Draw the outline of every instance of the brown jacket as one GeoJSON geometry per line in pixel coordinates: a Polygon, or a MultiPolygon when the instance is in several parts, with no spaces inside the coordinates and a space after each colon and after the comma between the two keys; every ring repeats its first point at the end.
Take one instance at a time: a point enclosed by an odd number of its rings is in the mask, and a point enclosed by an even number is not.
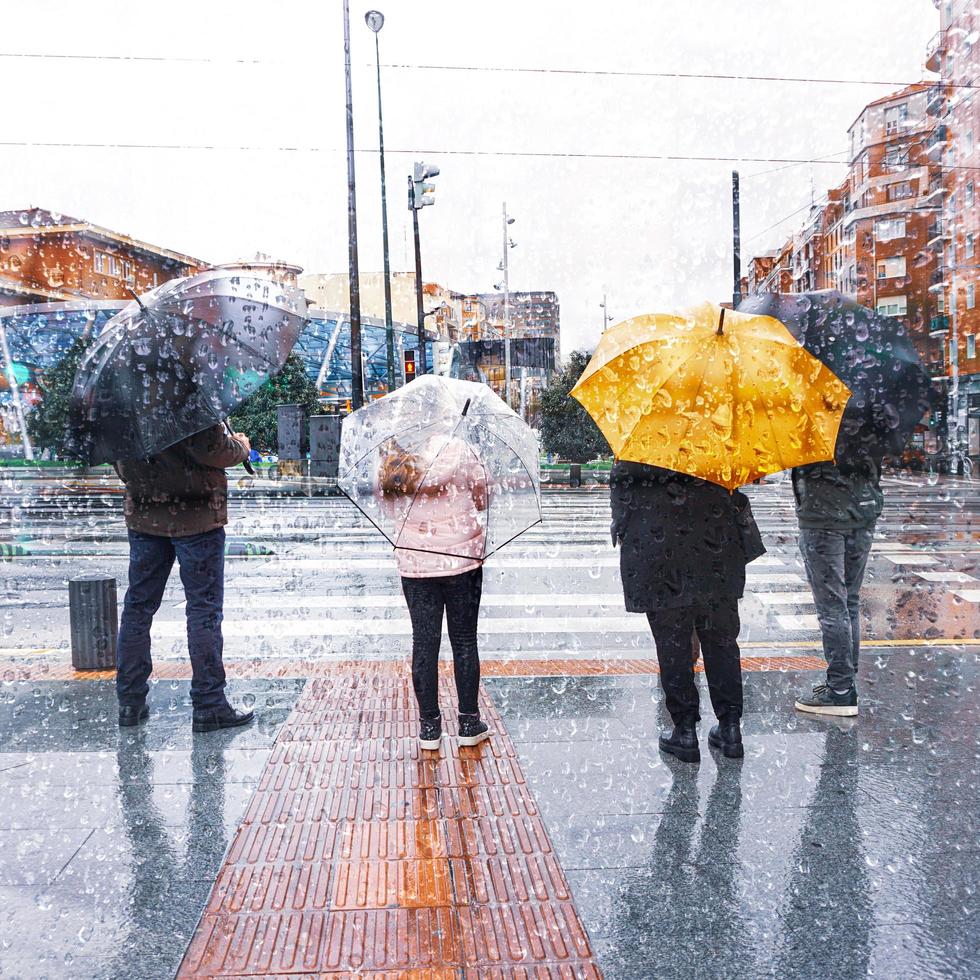
{"type": "Polygon", "coordinates": [[[118,461],[114,467],[126,486],[124,511],[128,529],[143,533],[165,537],[185,537],[214,530],[227,524],[227,481],[224,468],[241,464],[248,456],[248,451],[242,443],[232,438],[223,425],[216,425],[178,443],[157,455],[145,460],[118,461]]]}

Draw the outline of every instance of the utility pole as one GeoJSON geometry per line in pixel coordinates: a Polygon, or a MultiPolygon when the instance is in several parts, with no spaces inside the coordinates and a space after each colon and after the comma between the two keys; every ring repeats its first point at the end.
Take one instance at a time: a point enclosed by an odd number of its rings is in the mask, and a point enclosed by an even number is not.
{"type": "Polygon", "coordinates": [[[427,181],[429,177],[439,176],[440,168],[416,161],[413,174],[408,177],[408,206],[413,216],[417,312],[417,330],[419,353],[418,372],[423,375],[428,372],[425,344],[424,310],[420,242],[418,213],[421,208],[435,204],[434,197],[435,185],[427,181]]]}
{"type": "Polygon", "coordinates": [[[374,33],[376,45],[376,61],[379,131],[379,149],[382,215],[384,289],[385,310],[387,383],[388,391],[395,390],[395,358],[390,271],[389,242],[386,197],[386,178],[384,150],[382,100],[380,70],[379,33],[384,24],[384,15],[379,11],[372,10],[365,13],[365,21],[370,30],[374,33]]]}
{"type": "Polygon", "coordinates": [[[741,299],[741,272],[740,249],[740,207],[739,174],[737,170],[732,170],[732,197],[733,231],[733,308],[736,310],[741,299]]]}
{"type": "Polygon", "coordinates": [[[511,383],[511,348],[509,300],[509,262],[508,257],[509,247],[507,210],[505,201],[502,208],[502,249],[503,253],[502,264],[504,294],[503,307],[503,322],[505,365],[505,400],[508,407],[512,407],[511,383]]]}
{"type": "Polygon", "coordinates": [[[363,371],[361,353],[361,323],[357,236],[354,148],[350,43],[349,0],[343,0],[343,11],[346,101],[348,195],[349,265],[349,307],[352,383],[352,407],[355,411],[363,405],[363,371]]]}

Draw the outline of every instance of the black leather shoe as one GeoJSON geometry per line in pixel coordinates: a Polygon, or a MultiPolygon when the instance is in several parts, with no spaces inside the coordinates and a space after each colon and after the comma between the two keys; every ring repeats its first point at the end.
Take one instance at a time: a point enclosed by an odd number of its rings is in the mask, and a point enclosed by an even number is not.
{"type": "Polygon", "coordinates": [[[194,733],[202,733],[243,726],[248,724],[254,719],[254,711],[238,712],[230,705],[226,704],[218,709],[194,710],[192,728],[194,733]]]}
{"type": "Polygon", "coordinates": [[[683,721],[675,724],[673,730],[670,734],[662,733],[659,738],[659,746],[662,751],[673,755],[682,761],[692,763],[700,763],[700,753],[696,729],[696,723],[692,721],[683,721]]]}
{"type": "Polygon", "coordinates": [[[119,727],[131,727],[136,726],[147,719],[149,714],[149,710],[147,704],[141,705],[123,705],[119,707],[118,721],[119,727]]]}
{"type": "Polygon", "coordinates": [[[721,751],[726,758],[743,758],[744,752],[740,727],[740,720],[736,718],[727,718],[710,729],[708,739],[711,746],[721,751]]]}

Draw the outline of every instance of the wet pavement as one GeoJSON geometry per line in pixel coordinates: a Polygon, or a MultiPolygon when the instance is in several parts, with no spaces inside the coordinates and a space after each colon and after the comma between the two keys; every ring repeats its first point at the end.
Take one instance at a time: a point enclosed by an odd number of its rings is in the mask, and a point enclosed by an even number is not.
{"type": "MultiPolygon", "coordinates": [[[[623,613],[616,555],[608,545],[608,503],[604,490],[548,493],[545,524],[489,562],[481,638],[488,712],[498,712],[502,735],[488,759],[510,758],[507,782],[484,764],[444,769],[413,755],[409,721],[396,732],[368,727],[356,705],[339,710],[334,722],[301,726],[310,746],[375,743],[394,785],[433,786],[448,836],[429,856],[453,867],[452,888],[368,890],[342,922],[365,923],[405,909],[457,943],[439,947],[453,976],[487,961],[495,945],[477,926],[480,913],[506,918],[573,903],[589,946],[536,945],[531,931],[510,950],[518,960],[611,977],[969,977],[980,965],[976,884],[980,877],[977,701],[980,612],[978,492],[973,484],[912,478],[891,481],[869,572],[859,719],[833,722],[796,714],[791,696],[816,681],[819,643],[793,537],[794,526],[785,483],[750,489],[770,554],[750,568],[742,637],[747,663],[744,762],[716,758],[705,745],[698,768],[664,759],[654,745],[663,710],[645,621],[623,613]],[[505,801],[476,851],[457,851],[447,811],[460,787],[505,801]],[[539,818],[547,834],[497,891],[460,890],[459,882],[501,872],[508,839],[539,818]],[[522,808],[505,803],[519,789],[522,808]]],[[[78,492],[69,505],[5,483],[6,541],[31,553],[0,563],[0,678],[0,977],[166,977],[175,975],[203,916],[213,925],[228,912],[211,886],[235,860],[232,841],[254,822],[248,811],[280,762],[282,726],[300,724],[299,704],[320,674],[355,680],[402,669],[411,639],[389,553],[340,500],[243,497],[234,502],[230,538],[275,551],[274,556],[228,559],[227,651],[232,698],[255,699],[258,725],[238,732],[192,737],[180,593],[173,582],[156,626],[150,724],[138,730],[117,729],[112,681],[68,678],[66,577],[100,569],[125,579],[125,539],[116,496],[78,492]]],[[[339,941],[349,970],[369,976],[365,948],[339,941]]],[[[340,851],[322,859],[336,900],[340,851]]],[[[290,915],[320,914],[313,896],[290,915]]],[[[284,834],[297,825],[289,814],[276,822],[284,834]]],[[[341,799],[328,779],[320,797],[341,799]]],[[[296,949],[310,937],[297,925],[296,949]]],[[[248,928],[248,917],[221,922],[248,928]]],[[[388,813],[403,828],[406,814],[388,813]]]]}

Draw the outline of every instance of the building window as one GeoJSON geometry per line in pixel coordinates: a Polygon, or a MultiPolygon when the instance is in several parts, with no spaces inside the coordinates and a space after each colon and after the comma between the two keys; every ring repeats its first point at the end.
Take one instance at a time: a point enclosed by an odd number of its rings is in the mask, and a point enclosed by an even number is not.
{"type": "Polygon", "coordinates": [[[106,274],[108,265],[107,261],[108,257],[102,252],[96,250],[94,253],[94,269],[96,273],[102,274],[106,274]]]}
{"type": "Polygon", "coordinates": [[[945,312],[945,295],[943,292],[939,292],[937,299],[937,313],[942,314],[945,312]]]}
{"type": "Polygon", "coordinates": [[[907,313],[907,298],[904,296],[895,296],[891,297],[878,298],[876,309],[879,314],[890,316],[905,316],[907,313]]]}
{"type": "Polygon", "coordinates": [[[906,125],[908,118],[908,103],[904,103],[884,109],[885,110],[884,116],[886,133],[892,133],[900,131],[906,125]]]}
{"type": "Polygon", "coordinates": [[[113,255],[109,255],[109,275],[116,277],[120,277],[122,274],[122,265],[119,259],[113,255]]]}
{"type": "Polygon", "coordinates": [[[968,181],[965,187],[965,203],[967,207],[972,207],[974,203],[974,181],[968,181]]]}
{"type": "Polygon", "coordinates": [[[880,279],[892,278],[905,276],[906,272],[906,260],[904,256],[883,258],[877,262],[877,278],[880,279]]]}
{"type": "Polygon", "coordinates": [[[965,236],[964,254],[966,258],[970,258],[974,257],[975,249],[975,235],[971,233],[965,236]]]}
{"type": "Polygon", "coordinates": [[[888,201],[892,201],[906,199],[913,196],[912,185],[910,181],[901,181],[887,186],[886,195],[888,201]]]}
{"type": "Polygon", "coordinates": [[[907,169],[909,161],[909,152],[907,147],[901,146],[894,146],[888,148],[885,153],[884,164],[891,169],[897,171],[901,171],[907,169]]]}
{"type": "Polygon", "coordinates": [[[875,225],[875,236],[877,241],[882,242],[906,237],[906,223],[904,218],[897,218],[895,219],[885,219],[877,221],[875,225]]]}
{"type": "Polygon", "coordinates": [[[969,284],[966,288],[966,309],[975,309],[975,284],[969,284]]]}
{"type": "Polygon", "coordinates": [[[967,336],[966,341],[966,356],[971,359],[976,357],[976,335],[972,334],[967,336]]]}

